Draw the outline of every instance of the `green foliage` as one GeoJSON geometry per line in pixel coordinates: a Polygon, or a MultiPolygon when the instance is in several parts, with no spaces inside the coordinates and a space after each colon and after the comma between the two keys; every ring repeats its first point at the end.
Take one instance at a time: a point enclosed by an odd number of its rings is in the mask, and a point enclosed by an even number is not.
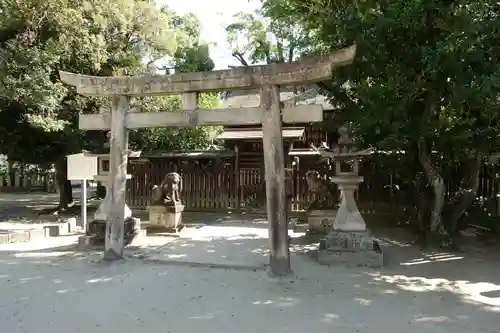
{"type": "MultiPolygon", "coordinates": [[[[441,224],[441,216],[448,233],[456,232],[457,222],[473,201],[478,187],[478,173],[483,159],[498,148],[500,129],[500,107],[498,102],[500,87],[500,66],[495,56],[500,53],[500,19],[500,7],[496,1],[488,0],[475,1],[467,0],[454,1],[434,0],[405,1],[401,0],[363,1],[318,0],[310,1],[288,0],[266,0],[262,11],[271,21],[297,23],[312,36],[311,46],[317,53],[326,52],[356,43],[358,48],[355,64],[335,70],[331,81],[319,84],[339,110],[330,125],[336,127],[336,120],[350,121],[358,140],[363,145],[373,145],[387,151],[404,150],[406,155],[397,171],[402,183],[418,183],[418,174],[423,172],[427,183],[443,177],[446,184],[455,184],[448,189],[446,210],[442,211],[442,206],[433,206],[433,226],[441,224]]],[[[440,192],[435,191],[427,196],[429,201],[440,192]]]]}
{"type": "Polygon", "coordinates": [[[148,58],[154,61],[164,58],[171,58],[182,68],[210,70],[211,66],[207,50],[198,43],[199,23],[194,16],[178,16],[167,8],[159,8],[150,0],[101,1],[91,0],[76,1],[72,0],[58,0],[50,1],[30,0],[22,1],[0,0],[0,95],[0,152],[18,161],[34,163],[55,161],[65,155],[83,149],[92,149],[103,145],[105,138],[103,133],[90,131],[86,132],[79,131],[77,127],[78,114],[98,112],[101,107],[110,104],[107,99],[76,96],[74,92],[61,84],[58,77],[58,69],[87,75],[134,75],[147,73],[148,67],[142,59],[148,58]]]}
{"type": "MultiPolygon", "coordinates": [[[[160,151],[204,149],[211,148],[214,138],[220,131],[222,127],[208,126],[199,126],[192,128],[175,128],[171,127],[163,128],[142,129],[131,133],[131,148],[145,152],[160,151]]],[[[179,46],[170,61],[175,73],[205,71],[211,71],[214,67],[214,63],[210,57],[208,45],[200,42],[200,22],[193,14],[181,16],[173,15],[171,21],[174,27],[181,30],[184,34],[179,36],[179,46]]],[[[175,112],[181,110],[181,101],[180,96],[164,96],[160,97],[142,98],[139,103],[146,112],[159,112],[166,111],[175,112]]],[[[220,100],[217,94],[200,94],[200,108],[218,108],[220,100]]]]}
{"type": "MultiPolygon", "coordinates": [[[[205,149],[211,148],[214,139],[221,129],[221,127],[213,126],[196,126],[198,127],[186,128],[174,127],[145,129],[132,132],[130,136],[131,143],[130,144],[132,149],[140,150],[144,152],[159,151],[205,149]]],[[[157,112],[166,111],[175,112],[181,110],[181,103],[180,96],[164,96],[160,97],[143,98],[140,103],[145,111],[150,112],[157,112]]],[[[220,100],[217,94],[201,94],[200,99],[200,108],[218,108],[220,100]]]]}
{"type": "Polygon", "coordinates": [[[278,20],[272,19],[264,12],[259,10],[254,13],[245,13],[241,12],[234,15],[234,22],[226,27],[228,42],[232,50],[232,55],[244,66],[260,63],[277,63],[290,62],[294,60],[302,54],[310,51],[310,41],[312,37],[299,25],[291,20],[286,20],[286,17],[282,17],[278,20]]]}
{"type": "Polygon", "coordinates": [[[192,45],[194,46],[183,48],[179,48],[176,52],[174,56],[175,62],[175,72],[188,72],[211,71],[216,66],[212,60],[209,55],[209,46],[206,44],[199,45],[199,44],[192,45]]]}
{"type": "Polygon", "coordinates": [[[439,156],[451,161],[466,158],[473,152],[479,150],[485,154],[496,148],[500,122],[498,97],[500,73],[498,64],[492,56],[500,51],[499,36],[497,32],[500,27],[500,8],[494,1],[372,1],[356,2],[334,1],[279,1],[269,0],[264,3],[265,12],[275,20],[300,22],[304,28],[317,37],[315,48],[319,51],[331,50],[357,42],[358,54],[354,65],[340,69],[335,72],[328,90],[335,102],[357,122],[358,132],[367,143],[386,149],[396,149],[407,148],[419,138],[424,137],[430,142],[430,148],[440,152],[439,156]]]}

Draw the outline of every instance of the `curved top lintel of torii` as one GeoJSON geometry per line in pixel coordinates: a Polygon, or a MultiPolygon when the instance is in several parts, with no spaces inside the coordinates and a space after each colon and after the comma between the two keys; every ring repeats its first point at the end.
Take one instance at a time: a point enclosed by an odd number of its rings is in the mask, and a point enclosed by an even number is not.
{"type": "Polygon", "coordinates": [[[330,79],[333,69],[351,64],[356,54],[356,44],[349,47],[335,51],[327,55],[303,58],[291,63],[279,63],[205,72],[196,72],[165,75],[118,77],[103,77],[82,75],[61,71],[59,72],[62,82],[76,87],[78,93],[84,95],[113,96],[119,95],[138,96],[173,94],[192,92],[224,91],[256,88],[264,84],[279,85],[289,85],[303,83],[312,83],[330,79]]]}

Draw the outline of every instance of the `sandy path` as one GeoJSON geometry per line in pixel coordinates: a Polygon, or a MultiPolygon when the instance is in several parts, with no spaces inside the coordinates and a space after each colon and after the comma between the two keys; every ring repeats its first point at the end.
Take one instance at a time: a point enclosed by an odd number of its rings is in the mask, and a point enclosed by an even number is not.
{"type": "Polygon", "coordinates": [[[89,257],[66,252],[48,252],[0,253],[0,321],[4,332],[72,333],[77,332],[115,333],[178,332],[289,332],[294,333],[319,332],[419,332],[498,332],[500,304],[500,280],[498,264],[472,254],[463,258],[441,253],[413,259],[414,249],[403,247],[392,260],[392,264],[381,270],[330,268],[317,265],[303,255],[294,255],[292,264],[297,277],[286,281],[271,280],[261,271],[244,271],[146,263],[136,259],[130,259],[123,263],[105,266],[92,262],[89,257]],[[401,261],[395,257],[404,257],[406,261],[401,261]]]}

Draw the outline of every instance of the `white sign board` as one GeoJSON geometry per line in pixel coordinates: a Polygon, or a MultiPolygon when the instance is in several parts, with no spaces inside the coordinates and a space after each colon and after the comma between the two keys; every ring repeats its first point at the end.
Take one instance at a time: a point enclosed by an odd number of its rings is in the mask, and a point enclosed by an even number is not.
{"type": "Polygon", "coordinates": [[[80,154],[67,155],[67,176],[68,180],[91,180],[94,176],[98,174],[98,160],[96,156],[92,156],[84,153],[78,153],[80,154]]]}

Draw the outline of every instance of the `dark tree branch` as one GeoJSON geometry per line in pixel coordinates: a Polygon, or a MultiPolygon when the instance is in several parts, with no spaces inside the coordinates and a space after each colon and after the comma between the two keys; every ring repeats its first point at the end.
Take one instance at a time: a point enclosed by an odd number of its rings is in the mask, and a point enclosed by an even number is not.
{"type": "Polygon", "coordinates": [[[281,41],[277,41],[278,58],[278,62],[280,63],[284,63],[285,61],[284,54],[283,45],[281,41]]]}
{"type": "Polygon", "coordinates": [[[288,52],[288,63],[291,63],[293,60],[293,58],[295,50],[295,46],[293,46],[291,45],[288,52]]]}
{"type": "Polygon", "coordinates": [[[243,54],[237,51],[234,51],[232,54],[232,56],[236,58],[243,66],[248,67],[249,65],[245,59],[243,54]]]}

